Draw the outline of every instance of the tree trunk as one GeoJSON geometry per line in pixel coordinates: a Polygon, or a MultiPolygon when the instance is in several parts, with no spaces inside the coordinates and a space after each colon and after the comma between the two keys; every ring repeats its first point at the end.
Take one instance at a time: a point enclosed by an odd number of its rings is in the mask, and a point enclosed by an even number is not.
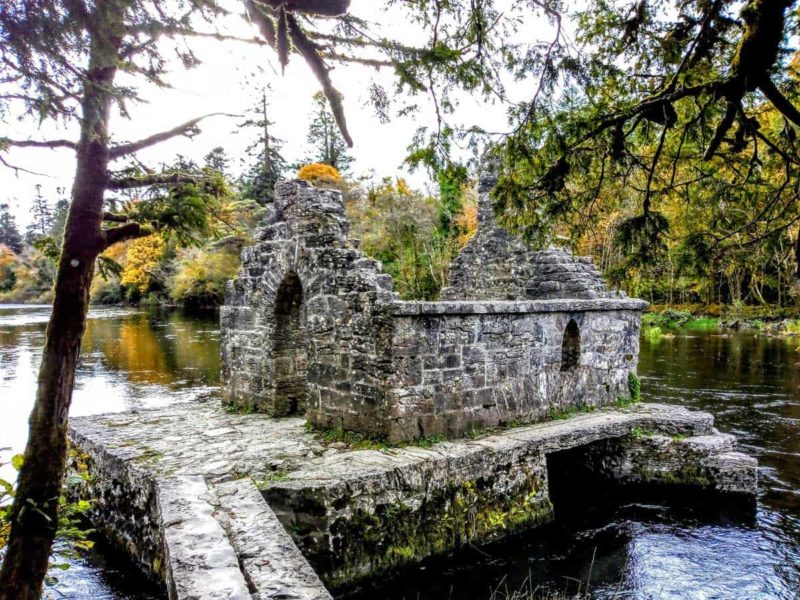
{"type": "Polygon", "coordinates": [[[82,101],[81,136],[77,151],[77,166],[55,287],[55,295],[40,368],[35,404],[29,419],[29,436],[18,481],[8,545],[0,576],[0,600],[32,600],[40,597],[58,522],[58,504],[68,451],[67,428],[76,367],[89,304],[89,294],[96,257],[104,248],[105,241],[101,226],[109,157],[107,125],[113,96],[111,92],[116,71],[126,0],[101,2],[91,17],[91,50],[82,101]]]}

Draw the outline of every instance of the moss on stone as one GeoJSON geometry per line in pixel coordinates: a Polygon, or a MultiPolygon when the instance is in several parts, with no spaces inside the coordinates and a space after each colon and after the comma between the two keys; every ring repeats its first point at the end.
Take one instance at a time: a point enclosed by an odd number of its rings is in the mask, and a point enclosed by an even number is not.
{"type": "Polygon", "coordinates": [[[641,398],[641,381],[637,374],[632,371],[628,372],[628,387],[630,395],[631,402],[639,402],[641,398]]]}
{"type": "Polygon", "coordinates": [[[472,542],[487,542],[544,522],[551,519],[553,508],[543,482],[537,474],[530,476],[518,493],[499,495],[491,491],[489,482],[481,480],[452,484],[439,491],[431,493],[419,507],[412,508],[402,502],[380,505],[373,511],[358,509],[336,519],[331,525],[327,555],[312,557],[326,584],[333,589],[349,586],[366,577],[393,571],[402,566],[431,556],[444,554],[472,542]]]}

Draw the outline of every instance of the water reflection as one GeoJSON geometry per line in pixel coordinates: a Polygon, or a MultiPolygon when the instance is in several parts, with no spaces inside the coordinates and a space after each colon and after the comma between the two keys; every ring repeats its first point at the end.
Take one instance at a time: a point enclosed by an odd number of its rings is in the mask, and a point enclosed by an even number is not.
{"type": "MultiPolygon", "coordinates": [[[[759,458],[761,482],[758,507],[754,519],[726,512],[710,512],[689,499],[639,498],[623,502],[588,488],[575,495],[579,503],[566,519],[518,538],[480,550],[468,549],[453,560],[429,562],[411,573],[353,597],[363,600],[486,600],[495,588],[514,590],[529,581],[560,591],[576,591],[576,579],[589,582],[596,598],[687,598],[706,599],[797,598],[800,579],[800,340],[780,340],[740,333],[725,336],[708,332],[687,332],[672,338],[642,341],[641,366],[644,395],[648,400],[681,404],[715,413],[719,429],[735,433],[744,447],[759,458]]],[[[216,316],[190,317],[171,311],[101,308],[90,311],[71,415],[142,409],[215,396],[219,374],[219,334],[216,316]]],[[[0,306],[0,454],[4,458],[23,447],[49,308],[0,306]]],[[[94,557],[61,574],[63,597],[137,600],[153,597],[153,590],[139,591],[140,578],[94,557]]]]}
{"type": "MultiPolygon", "coordinates": [[[[159,407],[177,402],[201,399],[217,394],[219,378],[219,331],[217,317],[212,314],[187,316],[174,311],[103,307],[90,310],[77,374],[70,416],[76,416],[159,407]]],[[[7,462],[12,454],[22,452],[27,436],[27,419],[35,397],[37,375],[50,307],[0,305],[0,461],[7,462]]],[[[123,598],[130,600],[153,597],[154,591],[149,587],[142,593],[135,591],[142,586],[141,579],[105,560],[97,553],[88,560],[76,561],[68,571],[57,574],[60,582],[54,593],[56,597],[83,598],[123,598]]],[[[7,467],[0,472],[0,477],[9,478],[14,473],[7,467]]]]}

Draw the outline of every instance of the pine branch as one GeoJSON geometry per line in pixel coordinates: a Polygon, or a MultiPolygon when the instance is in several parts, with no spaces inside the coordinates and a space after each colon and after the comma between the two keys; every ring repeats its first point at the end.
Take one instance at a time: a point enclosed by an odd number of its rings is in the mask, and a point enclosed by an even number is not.
{"type": "Polygon", "coordinates": [[[333,85],[329,75],[329,70],[314,45],[307,37],[292,14],[287,14],[286,17],[289,28],[289,35],[295,47],[305,60],[318,80],[329,103],[335,119],[344,139],[349,147],[353,147],[353,142],[348,130],[340,93],[333,85]]]}
{"type": "Polygon", "coordinates": [[[341,16],[347,13],[350,5],[350,0],[261,0],[269,7],[276,10],[282,7],[288,12],[295,12],[315,16],[341,16]]]}
{"type": "Polygon", "coordinates": [[[166,174],[159,174],[136,177],[131,177],[116,179],[110,179],[107,184],[106,188],[110,190],[122,190],[161,185],[172,185],[196,183],[205,180],[205,177],[184,173],[170,173],[166,174]]]}

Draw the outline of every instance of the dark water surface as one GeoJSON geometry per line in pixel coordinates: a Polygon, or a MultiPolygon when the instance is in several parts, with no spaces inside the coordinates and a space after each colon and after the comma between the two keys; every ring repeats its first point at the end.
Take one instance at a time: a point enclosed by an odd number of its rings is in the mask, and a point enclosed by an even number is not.
{"type": "MultiPolygon", "coordinates": [[[[487,600],[495,589],[497,600],[535,580],[544,590],[573,591],[588,581],[596,598],[800,599],[800,339],[776,339],[744,333],[684,332],[671,339],[643,340],[640,369],[645,400],[674,403],[713,412],[720,430],[736,434],[743,449],[759,458],[761,483],[755,515],[729,510],[692,498],[604,498],[597,490],[576,488],[570,510],[563,510],[555,524],[500,544],[467,550],[448,561],[431,561],[378,588],[364,590],[352,598],[399,600],[487,600]]],[[[91,310],[71,415],[153,408],[179,401],[208,399],[218,394],[219,332],[215,316],[188,316],[175,312],[102,308],[91,310]]],[[[27,423],[49,308],[0,306],[0,462],[23,449],[27,423]]],[[[139,600],[157,595],[121,562],[100,552],[74,562],[69,570],[57,573],[60,582],[48,593],[55,598],[139,600]]]]}

